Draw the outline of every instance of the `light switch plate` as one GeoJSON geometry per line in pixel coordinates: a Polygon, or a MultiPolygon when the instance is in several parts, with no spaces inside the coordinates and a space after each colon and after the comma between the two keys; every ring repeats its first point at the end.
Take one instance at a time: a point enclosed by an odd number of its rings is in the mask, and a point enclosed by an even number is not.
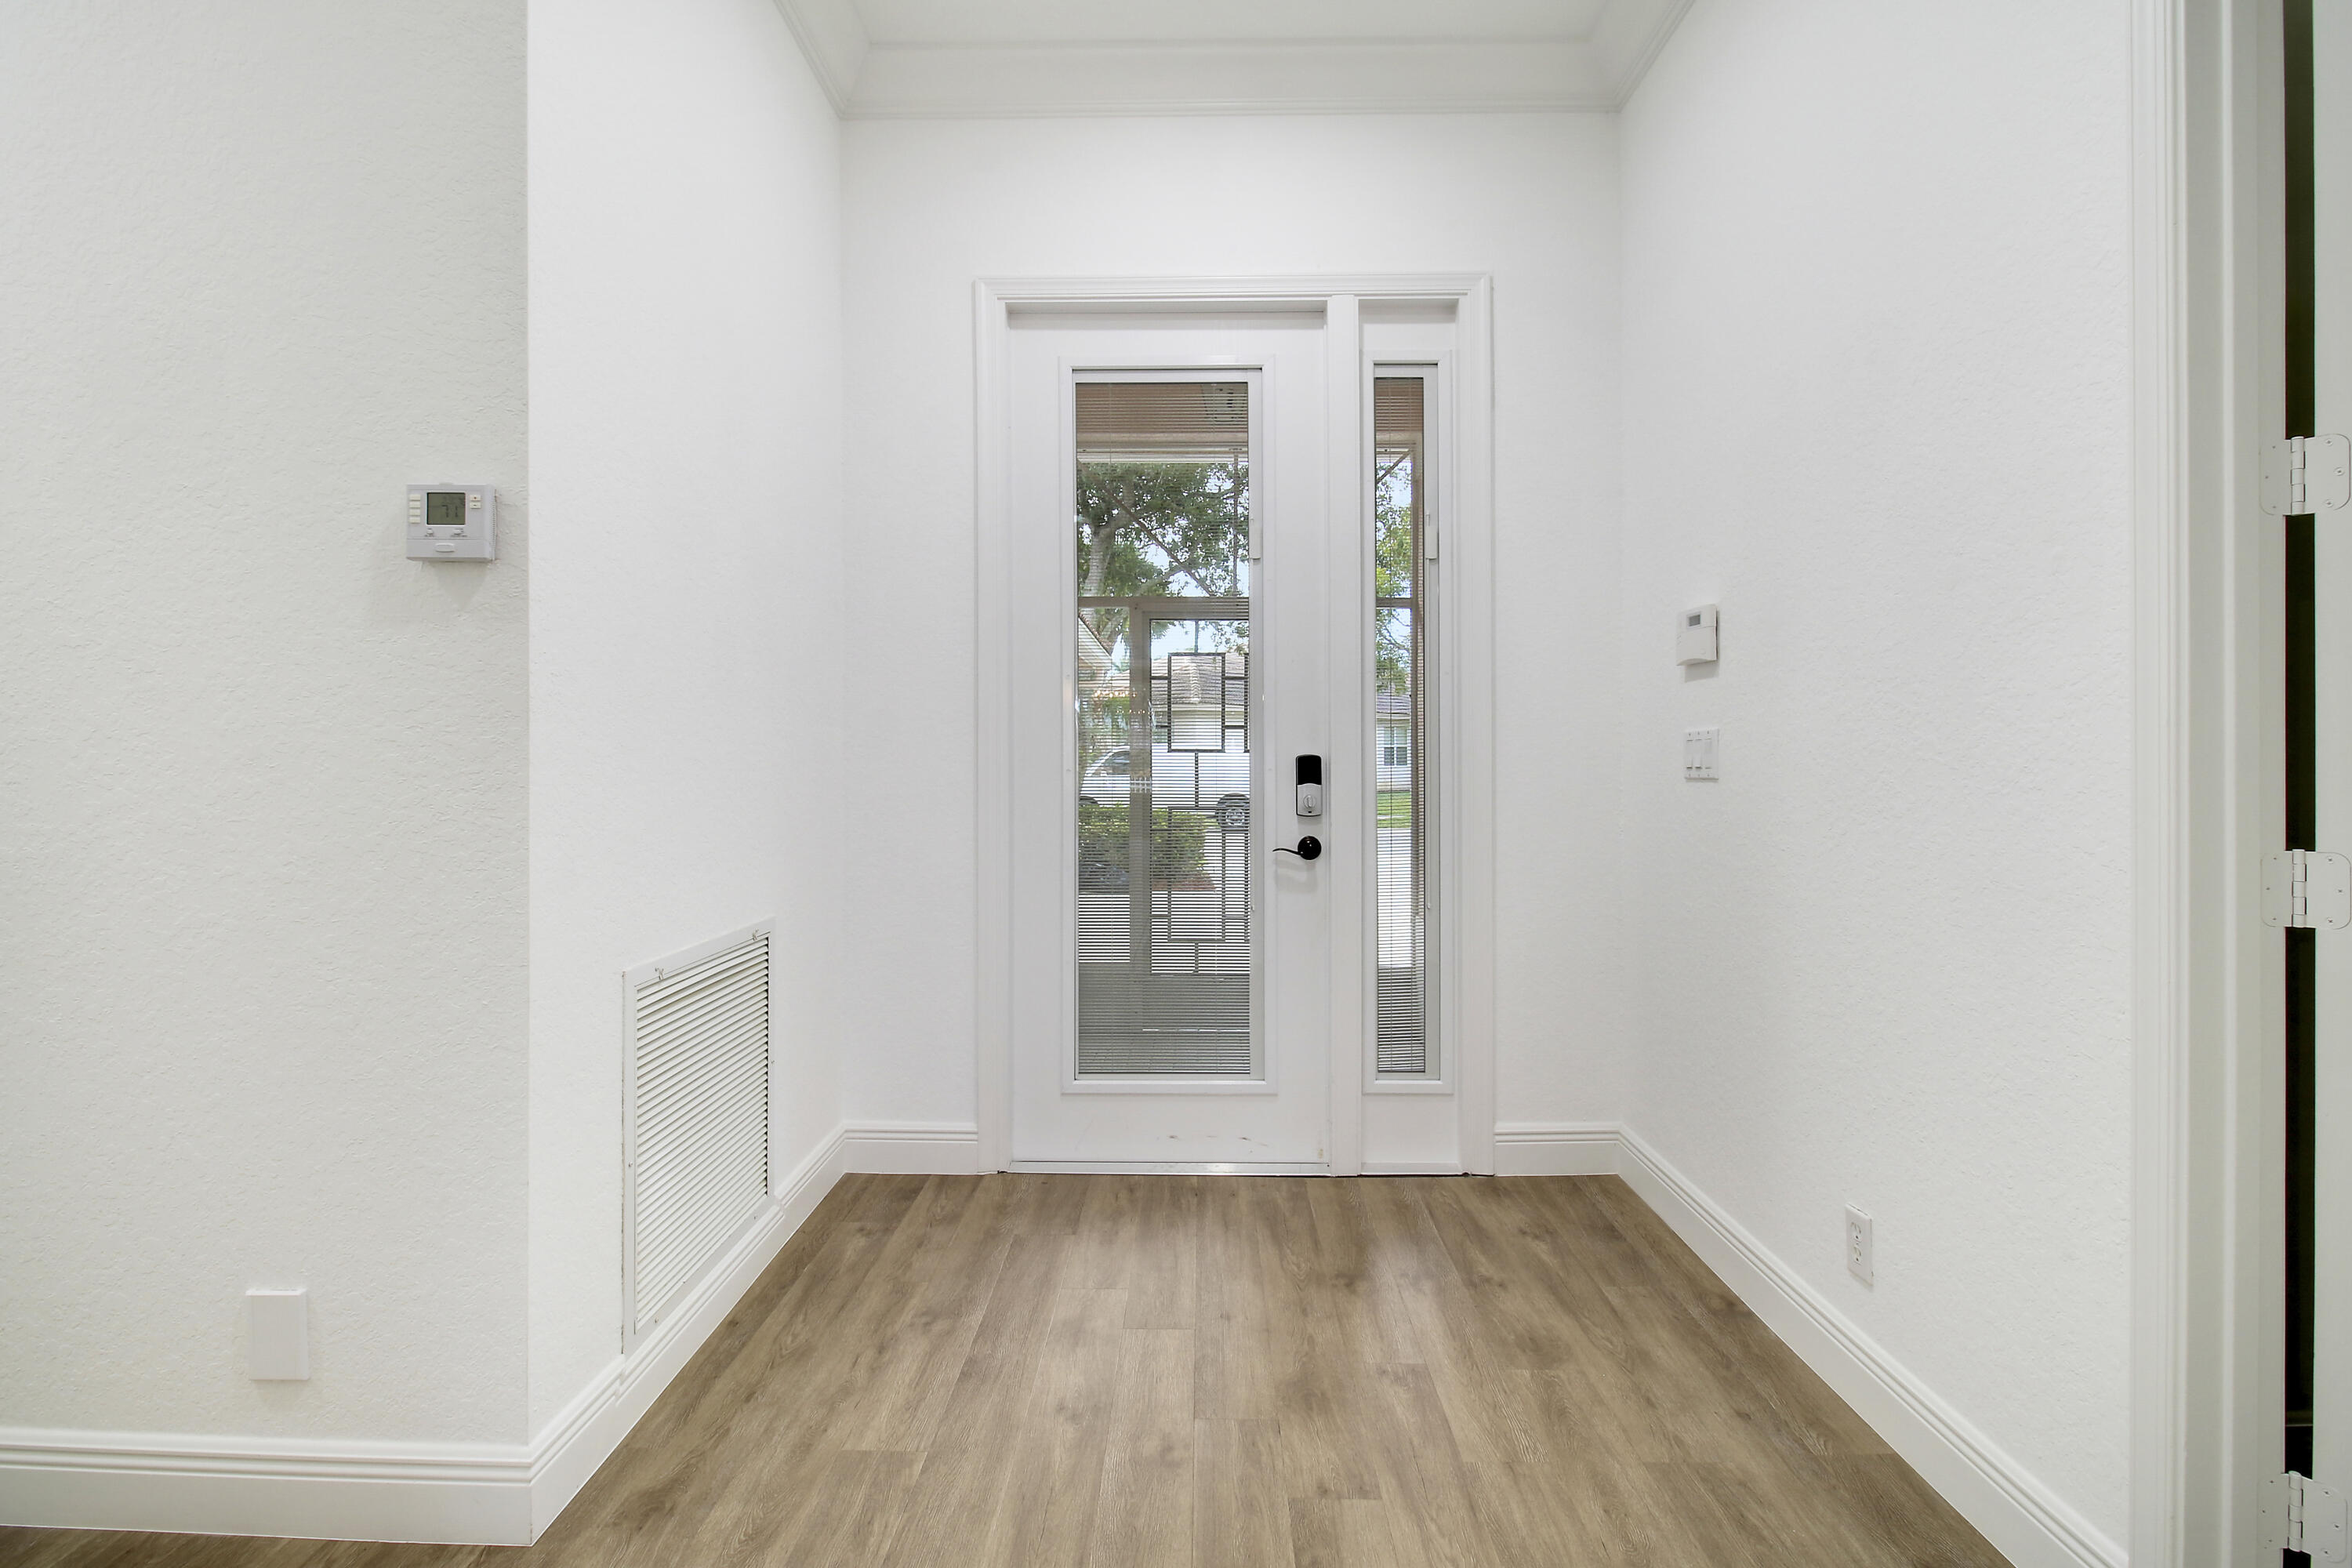
{"type": "Polygon", "coordinates": [[[1685,731],[1683,752],[1683,776],[1689,781],[1717,780],[1719,776],[1719,727],[1691,728],[1685,731]]]}
{"type": "Polygon", "coordinates": [[[307,1290],[248,1289],[247,1293],[247,1357],[249,1376],[257,1381],[300,1381],[309,1379],[307,1329],[307,1290]]]}

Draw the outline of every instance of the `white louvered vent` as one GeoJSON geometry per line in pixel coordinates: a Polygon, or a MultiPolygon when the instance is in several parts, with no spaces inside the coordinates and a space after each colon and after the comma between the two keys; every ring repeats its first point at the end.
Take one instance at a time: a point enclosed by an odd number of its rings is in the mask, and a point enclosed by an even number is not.
{"type": "Polygon", "coordinates": [[[627,1066],[625,1245],[628,1342],[657,1323],[769,1204],[769,955],[772,923],[763,923],[629,972],[625,979],[627,1066]]]}

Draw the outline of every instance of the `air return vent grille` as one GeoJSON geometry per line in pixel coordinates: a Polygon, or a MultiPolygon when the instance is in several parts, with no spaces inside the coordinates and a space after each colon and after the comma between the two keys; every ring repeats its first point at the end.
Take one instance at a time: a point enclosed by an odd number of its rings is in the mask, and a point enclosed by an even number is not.
{"type": "Polygon", "coordinates": [[[769,1202],[769,963],[771,926],[763,924],[629,972],[626,981],[628,1074],[625,1228],[628,1340],[656,1324],[703,1276],[769,1202]]]}

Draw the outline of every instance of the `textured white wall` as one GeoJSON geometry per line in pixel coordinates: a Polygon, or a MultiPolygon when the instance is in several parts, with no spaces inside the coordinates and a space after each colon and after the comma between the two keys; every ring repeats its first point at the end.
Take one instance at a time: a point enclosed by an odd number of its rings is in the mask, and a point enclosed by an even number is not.
{"type": "Polygon", "coordinates": [[[1700,0],[1624,116],[1626,416],[1625,783],[1640,1068],[1628,1118],[1668,1159],[2057,1494],[2120,1540],[2126,1501],[2129,842],[2126,9],[1990,0],[1989,4],[1880,7],[1821,0],[1700,0]],[[1674,612],[1716,599],[1724,605],[1721,673],[1687,680],[1671,660],[1674,612]],[[1683,726],[1723,725],[1723,781],[1685,784],[1677,773],[1683,726]],[[1841,1209],[1851,1201],[1875,1216],[1875,1289],[1843,1273],[1841,1209]]]}
{"type": "Polygon", "coordinates": [[[523,14],[520,0],[304,6],[254,0],[18,0],[0,25],[0,1425],[511,1441],[522,1436],[525,1016],[523,14]],[[500,485],[502,561],[479,567],[403,560],[404,485],[448,477],[500,485]],[[242,1292],[252,1284],[310,1288],[312,1380],[257,1384],[242,1372],[242,1292]]]}
{"type": "MultiPolygon", "coordinates": [[[[530,10],[530,450],[543,527],[531,595],[531,1425],[539,1428],[618,1352],[621,1080],[620,975],[625,968],[775,915],[773,1168],[781,1180],[839,1121],[836,1025],[830,1009],[842,920],[839,864],[853,836],[887,831],[886,810],[845,816],[842,683],[851,641],[843,593],[837,131],[831,112],[770,0],[536,0],[530,10]]],[[[859,628],[895,623],[885,595],[865,605],[859,628]]]]}
{"type": "Polygon", "coordinates": [[[1620,1103],[1614,879],[1617,617],[1614,123],[1596,115],[851,122],[845,129],[845,279],[850,340],[850,581],[887,634],[860,640],[857,691],[890,706],[860,731],[856,772],[873,783],[890,840],[852,883],[856,1040],[846,1070],[850,1117],[968,1122],[973,1118],[972,440],[971,280],[986,275],[1176,275],[1469,270],[1496,276],[1500,808],[1506,834],[1499,881],[1499,1115],[1507,1121],[1612,1117],[1620,1103]]]}

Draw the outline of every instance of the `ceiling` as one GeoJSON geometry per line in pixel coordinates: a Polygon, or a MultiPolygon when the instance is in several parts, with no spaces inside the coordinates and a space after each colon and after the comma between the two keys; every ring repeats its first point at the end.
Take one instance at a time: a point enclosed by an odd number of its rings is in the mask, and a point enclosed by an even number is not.
{"type": "Polygon", "coordinates": [[[1617,109],[1691,3],[1687,0],[777,0],[841,114],[853,118],[1283,112],[1403,112],[1617,109]]]}
{"type": "Polygon", "coordinates": [[[852,7],[869,41],[879,44],[1034,44],[1341,40],[1584,38],[1591,33],[1605,0],[852,0],[852,7]]]}

